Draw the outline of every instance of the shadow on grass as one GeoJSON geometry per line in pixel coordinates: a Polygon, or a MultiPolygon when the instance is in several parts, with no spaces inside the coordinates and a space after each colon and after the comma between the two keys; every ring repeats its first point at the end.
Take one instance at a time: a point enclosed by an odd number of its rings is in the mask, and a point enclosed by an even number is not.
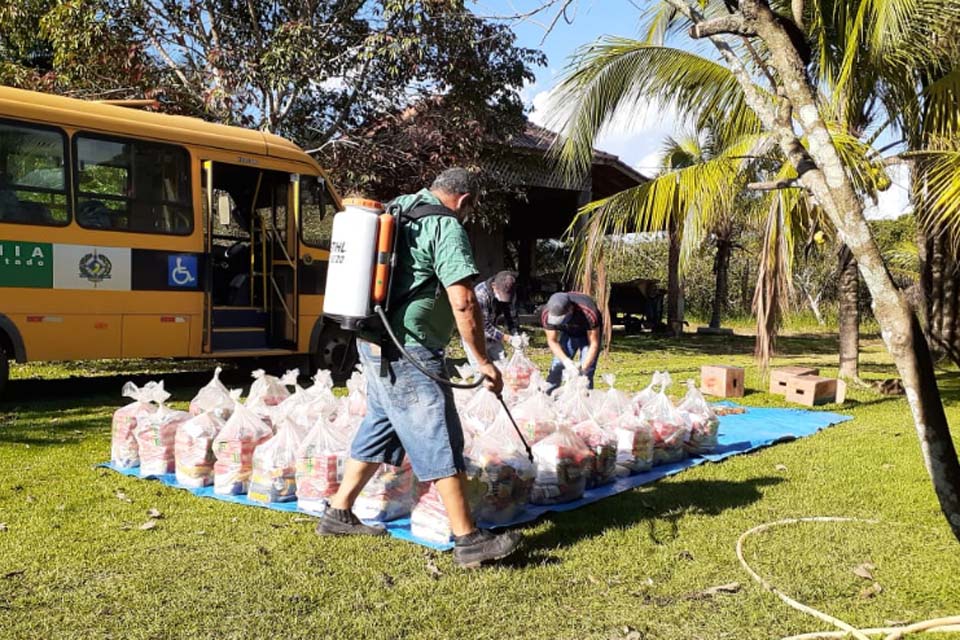
{"type": "MultiPolygon", "coordinates": [[[[753,354],[756,342],[755,337],[746,335],[722,336],[714,336],[694,334],[685,334],[678,338],[650,334],[630,335],[615,334],[613,339],[617,350],[629,353],[641,353],[655,350],[680,355],[721,355],[740,354],[749,356],[753,354]]],[[[806,355],[836,355],[838,351],[838,340],[836,336],[820,334],[797,334],[778,337],[777,346],[778,355],[783,356],[806,355]]]]}
{"type": "Polygon", "coordinates": [[[545,532],[525,538],[524,546],[530,558],[519,557],[518,561],[528,564],[541,564],[546,550],[573,545],[582,540],[599,536],[612,529],[630,527],[640,523],[648,523],[648,538],[656,545],[678,536],[679,522],[688,514],[716,515],[728,509],[740,508],[751,504],[763,497],[763,489],[783,482],[782,478],[770,476],[740,481],[698,480],[658,483],[636,490],[614,496],[572,512],[550,514],[547,519],[554,524],[545,532]]]}

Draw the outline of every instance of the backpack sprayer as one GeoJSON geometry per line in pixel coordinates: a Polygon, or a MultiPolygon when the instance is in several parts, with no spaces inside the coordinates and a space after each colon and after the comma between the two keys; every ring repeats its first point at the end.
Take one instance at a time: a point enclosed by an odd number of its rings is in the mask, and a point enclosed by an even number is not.
{"type": "MultiPolygon", "coordinates": [[[[432,216],[456,216],[453,212],[441,205],[416,205],[406,212],[396,205],[387,209],[379,201],[355,198],[343,199],[344,210],[334,216],[331,236],[329,261],[323,306],[323,315],[337,322],[346,331],[372,330],[384,332],[403,357],[428,378],[444,386],[460,389],[475,389],[483,383],[485,376],[469,383],[457,383],[433,374],[405,349],[394,333],[387,314],[397,258],[396,248],[400,226],[405,222],[432,216]]],[[[524,445],[529,459],[533,462],[532,450],[513,418],[503,398],[500,394],[498,399],[524,445]]],[[[397,302],[403,303],[415,294],[416,290],[409,292],[397,302]]]]}

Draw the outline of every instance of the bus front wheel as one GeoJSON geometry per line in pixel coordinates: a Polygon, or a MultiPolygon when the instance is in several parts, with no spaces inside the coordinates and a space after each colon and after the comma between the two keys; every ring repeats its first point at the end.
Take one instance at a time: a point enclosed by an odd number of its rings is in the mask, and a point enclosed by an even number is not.
{"type": "Polygon", "coordinates": [[[0,398],[3,397],[5,387],[9,378],[9,357],[2,346],[0,344],[0,398]]]}
{"type": "Polygon", "coordinates": [[[313,370],[329,370],[335,379],[342,380],[348,379],[358,360],[358,355],[356,349],[355,333],[345,331],[332,324],[325,327],[320,336],[316,352],[312,356],[313,370]]]}

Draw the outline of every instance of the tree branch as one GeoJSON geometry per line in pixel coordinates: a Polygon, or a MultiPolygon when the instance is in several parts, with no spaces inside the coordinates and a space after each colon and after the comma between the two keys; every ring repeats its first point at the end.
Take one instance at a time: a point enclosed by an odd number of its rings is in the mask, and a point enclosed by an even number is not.
{"type": "Polygon", "coordinates": [[[750,26],[741,14],[735,14],[705,21],[698,22],[689,28],[688,32],[691,38],[696,39],[726,34],[748,37],[752,37],[757,35],[755,30],[750,26]]]}
{"type": "Polygon", "coordinates": [[[797,188],[803,188],[803,187],[796,178],[795,178],[772,181],[760,182],[752,182],[747,184],[748,189],[756,191],[770,191],[797,188]]]}

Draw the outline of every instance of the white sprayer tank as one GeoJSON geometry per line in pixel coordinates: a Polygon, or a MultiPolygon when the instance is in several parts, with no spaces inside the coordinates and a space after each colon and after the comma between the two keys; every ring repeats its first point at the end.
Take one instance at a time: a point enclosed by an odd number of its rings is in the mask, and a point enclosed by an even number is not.
{"type": "Polygon", "coordinates": [[[383,205],[373,200],[344,199],[344,210],[336,214],[333,221],[330,254],[323,307],[323,314],[347,319],[367,317],[370,313],[371,285],[375,263],[379,216],[383,211],[383,205]]]}

